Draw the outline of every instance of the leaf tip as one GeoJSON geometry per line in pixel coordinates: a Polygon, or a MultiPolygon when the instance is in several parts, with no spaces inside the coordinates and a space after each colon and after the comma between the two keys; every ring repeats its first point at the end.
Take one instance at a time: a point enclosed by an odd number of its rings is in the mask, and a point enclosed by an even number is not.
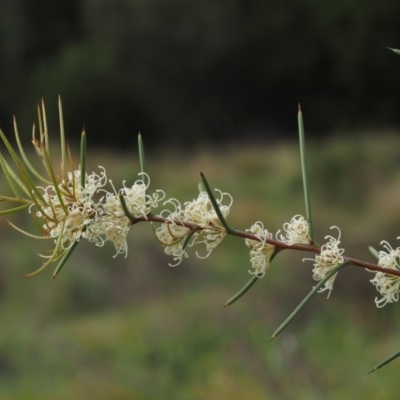
{"type": "Polygon", "coordinates": [[[386,48],[388,49],[395,53],[396,54],[400,54],[400,50],[398,49],[393,48],[389,47],[386,48]]]}
{"type": "Polygon", "coordinates": [[[275,339],[276,337],[276,336],[274,333],[268,341],[268,343],[269,343],[275,339]]]}

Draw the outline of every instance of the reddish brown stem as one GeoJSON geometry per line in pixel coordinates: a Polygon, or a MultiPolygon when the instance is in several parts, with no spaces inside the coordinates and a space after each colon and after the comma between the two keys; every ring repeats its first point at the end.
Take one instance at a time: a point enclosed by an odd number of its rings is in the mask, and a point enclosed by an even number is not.
{"type": "MultiPolygon", "coordinates": [[[[375,271],[393,275],[400,276],[400,270],[388,269],[375,264],[356,259],[351,257],[343,256],[345,261],[350,261],[351,265],[369,270],[370,271],[375,271]]],[[[313,245],[301,244],[287,245],[286,243],[273,239],[268,239],[267,237],[266,242],[273,245],[277,248],[311,252],[314,253],[319,254],[321,250],[320,247],[313,245]]],[[[139,217],[132,221],[131,220],[132,225],[141,222],[148,222],[171,223],[168,219],[160,216],[149,215],[146,217],[139,217]]],[[[206,228],[193,223],[178,221],[173,222],[177,225],[184,226],[192,230],[196,229],[197,230],[211,229],[220,230],[220,227],[209,226],[206,228]]],[[[231,235],[251,240],[260,241],[260,240],[256,235],[235,229],[231,235]]]]}

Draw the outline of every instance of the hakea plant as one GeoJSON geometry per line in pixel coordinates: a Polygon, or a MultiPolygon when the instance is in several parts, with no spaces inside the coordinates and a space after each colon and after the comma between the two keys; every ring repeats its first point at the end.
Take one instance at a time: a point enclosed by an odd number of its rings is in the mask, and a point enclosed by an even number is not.
{"type": "MultiPolygon", "coordinates": [[[[276,338],[315,294],[327,290],[330,295],[339,270],[347,266],[361,267],[376,274],[371,281],[382,297],[374,299],[378,308],[398,300],[400,289],[400,247],[393,249],[389,243],[382,242],[384,250],[369,249],[378,260],[376,264],[363,261],[344,255],[344,249],[340,247],[340,229],[335,226],[338,235],[325,237],[326,243],[319,245],[314,238],[306,169],[303,119],[300,108],[298,115],[301,163],[305,197],[306,216],[296,215],[288,222],[283,225],[283,234],[280,230],[274,236],[259,220],[244,231],[234,229],[226,222],[233,200],[229,194],[216,189],[217,197],[202,173],[199,197],[183,203],[173,198],[167,198],[163,190],[150,191],[150,178],[146,172],[142,138],[138,135],[140,167],[139,178],[132,185],[124,182],[120,189],[116,189],[112,181],[108,179],[105,168],[100,166],[98,172],[87,173],[86,168],[86,133],[82,131],[79,166],[74,165],[74,159],[66,143],[61,100],[59,100],[60,140],[60,166],[56,165],[50,152],[49,134],[44,103],[38,106],[38,127],[33,127],[32,144],[43,166],[43,172],[39,172],[29,160],[22,145],[15,118],[14,123],[16,146],[12,145],[1,130],[0,137],[10,155],[6,158],[0,152],[0,164],[13,194],[9,196],[0,195],[0,201],[12,203],[14,207],[0,211],[0,215],[8,215],[25,210],[31,215],[41,234],[37,235],[25,231],[9,222],[12,227],[32,238],[50,240],[54,248],[47,253],[39,255],[45,260],[40,268],[25,277],[33,276],[56,262],[53,278],[56,277],[80,241],[85,239],[100,247],[109,241],[115,246],[116,255],[128,253],[127,235],[131,226],[140,222],[155,222],[161,224],[154,231],[156,239],[173,259],[171,266],[179,265],[189,255],[188,250],[194,246],[205,246],[195,254],[201,258],[208,257],[228,234],[244,239],[249,251],[252,277],[246,285],[225,304],[227,306],[235,302],[256,282],[264,276],[278,253],[284,249],[312,252],[315,258],[305,258],[313,263],[312,276],[318,283],[285,321],[273,334],[270,340],[276,338]],[[165,208],[157,213],[156,209],[161,206],[165,208]],[[10,156],[15,167],[10,165],[10,156]]],[[[399,351],[376,366],[371,373],[399,356],[399,351]]]]}

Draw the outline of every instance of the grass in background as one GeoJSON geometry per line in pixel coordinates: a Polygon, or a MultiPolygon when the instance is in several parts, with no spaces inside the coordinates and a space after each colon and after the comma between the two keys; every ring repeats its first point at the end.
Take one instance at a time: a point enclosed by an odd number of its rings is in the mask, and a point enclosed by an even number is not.
{"type": "MultiPolygon", "coordinates": [[[[130,247],[128,258],[113,258],[114,250],[110,245],[100,249],[82,241],[55,282],[51,282],[51,270],[27,281],[20,278],[39,265],[37,244],[12,231],[3,218],[1,224],[0,313],[0,399],[78,399],[91,397],[99,400],[138,399],[290,399],[337,399],[370,398],[391,399],[396,391],[398,361],[369,376],[367,372],[379,361],[399,348],[400,320],[395,316],[399,303],[377,310],[373,300],[377,293],[369,281],[373,275],[353,267],[341,272],[328,301],[325,293],[318,295],[280,337],[268,344],[270,335],[312,287],[311,262],[301,262],[306,254],[282,252],[264,277],[238,302],[227,308],[221,307],[250,277],[247,247],[239,238],[227,237],[207,260],[199,260],[193,254],[177,268],[167,267],[170,261],[155,241],[149,224],[135,225],[129,235],[130,247]]],[[[337,139],[313,144],[308,147],[311,193],[317,237],[321,242],[332,224],[342,229],[342,243],[348,255],[373,260],[367,251],[368,244],[377,247],[383,238],[396,246],[400,216],[398,186],[400,179],[399,139],[393,136],[337,139]]],[[[163,188],[169,196],[184,201],[196,198],[200,171],[204,172],[212,186],[232,194],[234,201],[229,219],[234,228],[245,229],[259,219],[274,233],[295,214],[304,212],[300,164],[297,145],[279,145],[219,149],[184,156],[184,161],[173,151],[148,156],[148,171],[152,179],[152,188],[163,188]]],[[[88,172],[103,164],[116,186],[123,180],[134,180],[139,169],[137,157],[89,152],[88,172]]]]}

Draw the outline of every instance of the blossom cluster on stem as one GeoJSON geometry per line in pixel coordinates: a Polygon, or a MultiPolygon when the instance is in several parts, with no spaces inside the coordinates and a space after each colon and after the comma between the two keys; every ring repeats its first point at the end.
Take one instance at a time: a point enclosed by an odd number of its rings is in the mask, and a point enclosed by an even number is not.
{"type": "MultiPolygon", "coordinates": [[[[311,259],[314,263],[313,273],[313,277],[316,281],[320,281],[324,279],[332,270],[344,262],[344,258],[343,255],[344,249],[339,248],[340,240],[341,233],[339,228],[334,225],[331,229],[337,228],[339,234],[337,239],[330,235],[326,236],[325,239],[328,239],[328,242],[321,247],[319,254],[316,254],[315,259],[311,259]]],[[[330,291],[328,292],[328,298],[333,288],[333,284],[337,275],[335,274],[327,280],[324,285],[319,291],[322,292],[326,290],[330,291]]],[[[304,260],[310,260],[309,258],[304,260]]]]}
{"type": "Polygon", "coordinates": [[[99,247],[110,241],[115,247],[116,255],[128,253],[127,235],[131,226],[140,221],[159,222],[159,226],[154,230],[155,236],[164,249],[165,253],[173,258],[172,267],[180,264],[188,255],[187,249],[197,245],[204,245],[203,249],[195,253],[200,258],[207,258],[223,240],[228,233],[245,239],[252,268],[249,272],[257,278],[263,278],[270,266],[272,260],[280,250],[289,248],[317,253],[313,259],[313,278],[323,285],[319,291],[332,291],[336,275],[334,269],[343,263],[376,269],[376,275],[371,281],[382,297],[374,299],[378,308],[398,300],[400,289],[400,247],[394,249],[386,242],[382,242],[384,249],[378,253],[378,266],[342,256],[345,250],[339,247],[341,233],[338,227],[331,227],[338,230],[338,237],[326,236],[327,242],[319,248],[312,240],[311,214],[307,208],[308,220],[301,215],[296,215],[288,222],[283,225],[283,233],[279,230],[274,237],[259,220],[244,232],[233,229],[226,222],[233,200],[229,194],[216,189],[219,198],[215,197],[203,175],[205,188],[195,199],[183,203],[173,198],[166,198],[165,192],[158,189],[149,194],[150,178],[144,171],[143,147],[139,136],[139,151],[141,171],[137,180],[131,186],[124,181],[118,191],[107,177],[105,167],[99,166],[99,172],[86,173],[86,134],[82,131],[81,146],[81,163],[77,169],[73,168],[72,156],[65,142],[61,102],[59,98],[61,159],[61,169],[56,171],[50,155],[49,135],[44,104],[38,107],[39,137],[35,135],[35,125],[32,134],[32,143],[46,173],[45,177],[34,168],[28,159],[22,146],[17,127],[14,122],[18,153],[0,129],[0,138],[17,168],[13,169],[0,152],[0,165],[15,197],[0,195],[0,201],[8,201],[18,206],[0,213],[4,215],[28,209],[44,236],[39,236],[26,232],[10,223],[15,228],[31,237],[54,240],[55,246],[50,253],[41,256],[47,260],[38,272],[55,261],[61,259],[56,271],[73,250],[76,244],[84,238],[99,247]],[[165,207],[157,216],[154,212],[161,204],[165,207]]]}
{"type": "MultiPolygon", "coordinates": [[[[400,286],[400,276],[392,275],[381,272],[377,272],[375,276],[370,282],[375,285],[378,291],[382,296],[382,298],[375,298],[376,307],[382,307],[388,303],[397,302],[399,298],[400,286]]],[[[396,270],[400,270],[400,247],[393,249],[389,243],[385,241],[380,242],[386,250],[379,251],[379,258],[378,265],[385,268],[396,270]]]]}
{"type": "MultiPolygon", "coordinates": [[[[180,264],[184,258],[189,257],[186,248],[201,243],[205,245],[206,253],[201,256],[197,251],[196,253],[199,258],[207,258],[215,248],[220,244],[227,233],[226,230],[219,219],[207,192],[201,192],[197,198],[191,201],[186,202],[182,205],[177,199],[169,199],[163,204],[172,206],[173,210],[167,209],[163,210],[160,214],[165,220],[155,232],[157,239],[164,247],[165,253],[172,256],[175,263],[170,263],[169,266],[176,266],[180,264]],[[194,228],[187,227],[188,224],[194,225],[194,228]]],[[[226,217],[229,213],[232,202],[232,197],[227,193],[223,193],[217,189],[220,194],[220,198],[216,200],[223,217],[226,217]],[[228,198],[228,204],[224,203],[224,198],[228,198]]]]}

